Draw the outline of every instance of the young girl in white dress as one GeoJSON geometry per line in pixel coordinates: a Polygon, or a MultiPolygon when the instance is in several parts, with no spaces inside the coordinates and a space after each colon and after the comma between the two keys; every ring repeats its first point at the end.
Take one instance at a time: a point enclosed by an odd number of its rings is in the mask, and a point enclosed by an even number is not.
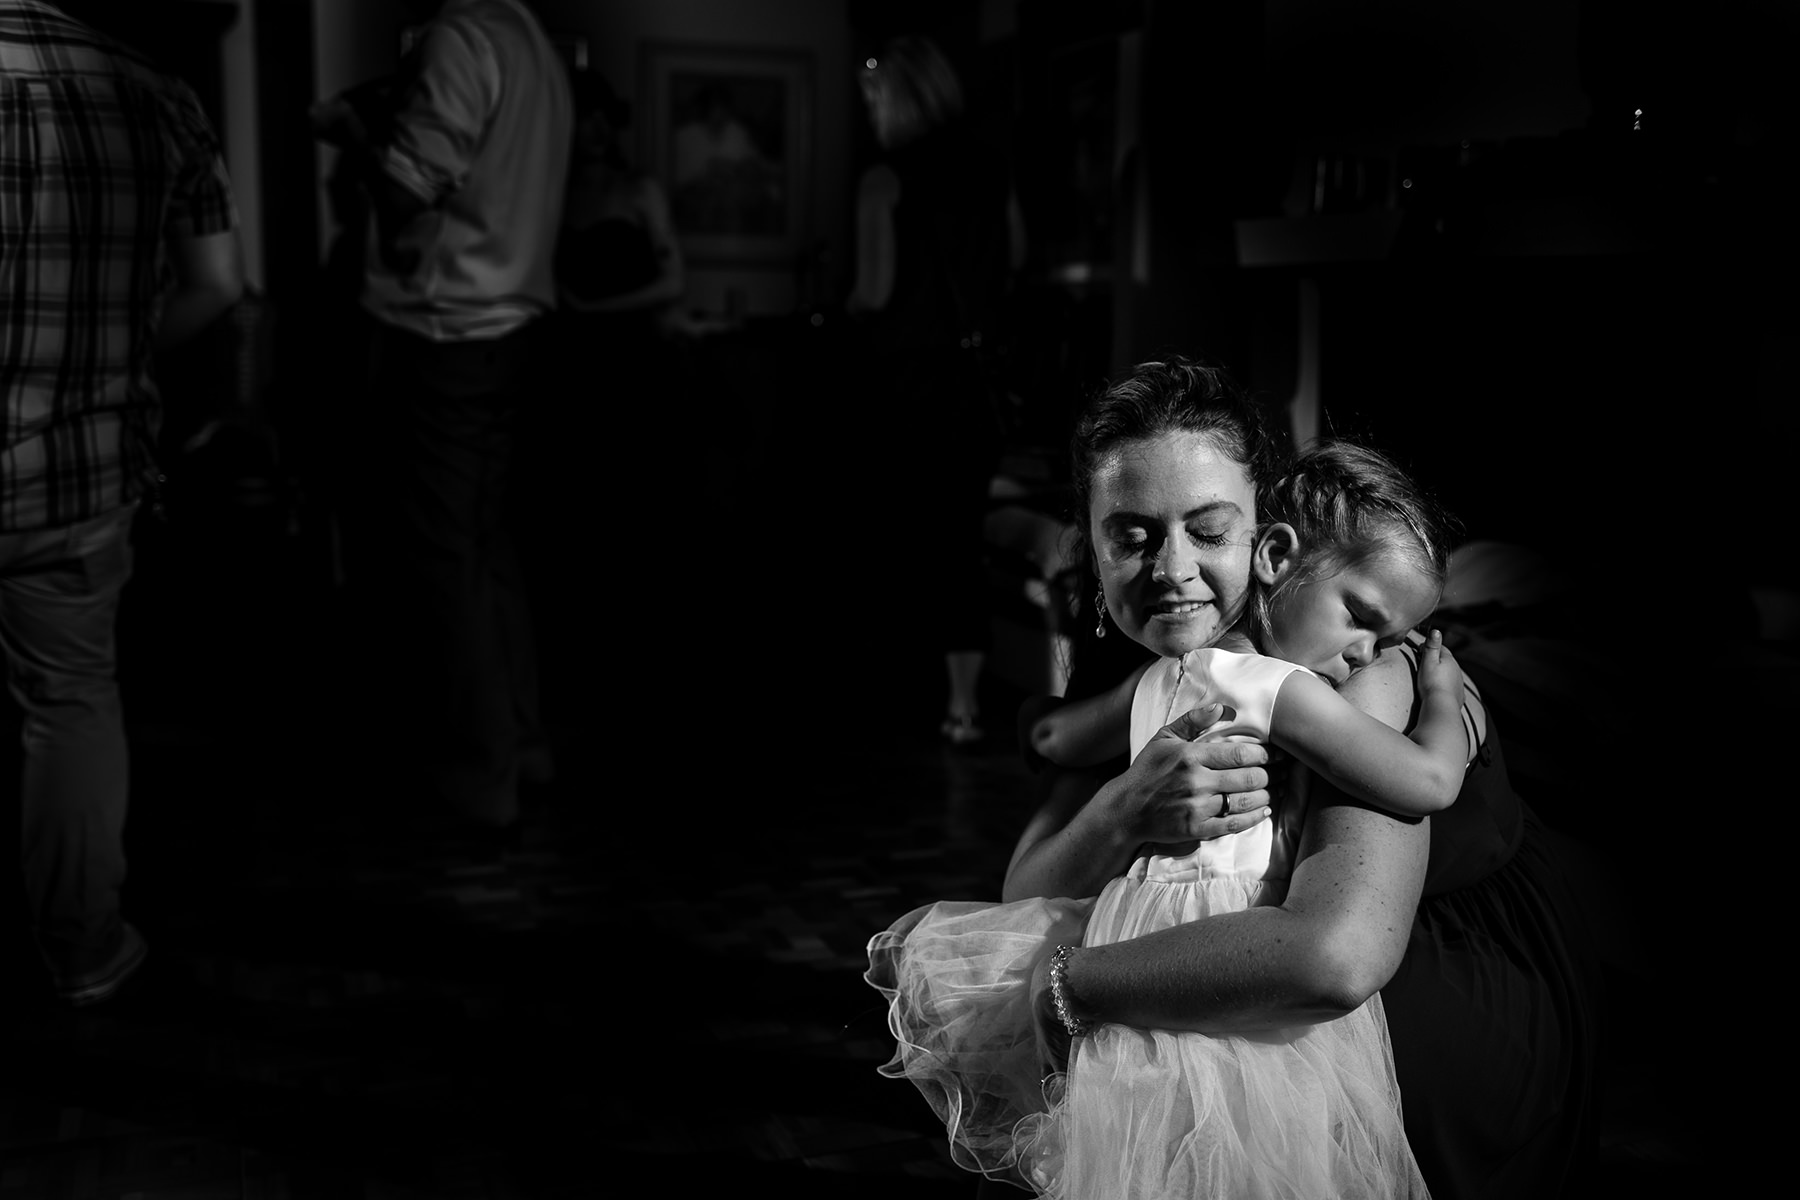
{"type": "MultiPolygon", "coordinates": [[[[1069,1010],[1060,991],[1059,946],[1108,944],[1217,913],[1282,901],[1305,813],[1304,787],[1298,783],[1281,798],[1275,818],[1215,840],[1141,847],[1135,861],[1094,900],[1033,899],[1004,904],[942,903],[915,910],[871,941],[869,982],[887,996],[898,1049],[882,1073],[913,1080],[945,1121],[958,1164],[1053,1197],[1094,1200],[1164,1197],[1418,1197],[1427,1192],[1405,1137],[1380,996],[1341,1018],[1318,1024],[1220,1036],[1083,1023],[1069,1010]],[[1062,1029],[1039,1029],[1033,978],[1045,976],[1062,1029]],[[1063,1031],[1074,1038],[1067,1072],[1052,1070],[1063,1031]]],[[[1034,750],[1062,766],[1091,765],[1194,727],[1175,719],[1205,706],[1223,705],[1200,739],[1253,739],[1272,743],[1358,799],[1401,815],[1428,815],[1455,800],[1471,750],[1463,715],[1463,677],[1437,635],[1417,640],[1423,709],[1410,739],[1354,707],[1335,690],[1384,646],[1398,644],[1436,608],[1447,569],[1447,540],[1442,516],[1391,463],[1364,448],[1334,443],[1309,452],[1264,496],[1250,563],[1252,582],[1243,613],[1213,645],[1151,661],[1113,691],[1053,710],[1031,730],[1034,750]]],[[[1132,555],[1143,532],[1129,520],[1110,524],[1095,555],[1132,555]]]]}

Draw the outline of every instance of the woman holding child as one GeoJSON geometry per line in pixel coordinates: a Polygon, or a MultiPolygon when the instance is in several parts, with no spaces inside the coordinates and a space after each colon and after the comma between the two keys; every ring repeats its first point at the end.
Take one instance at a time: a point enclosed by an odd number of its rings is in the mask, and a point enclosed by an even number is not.
{"type": "Polygon", "coordinates": [[[1489,718],[1445,652],[1408,630],[1428,617],[1443,583],[1445,532],[1415,489],[1378,459],[1313,454],[1280,476],[1253,404],[1216,368],[1180,361],[1146,364],[1100,398],[1076,427],[1075,486],[1108,624],[1154,658],[1120,685],[1078,660],[1071,702],[1036,723],[1034,746],[1072,768],[1130,748],[1124,770],[1065,769],[1019,843],[1000,905],[940,904],[910,914],[872,942],[870,981],[886,993],[900,1047],[886,1072],[911,1078],[945,1116],[959,1162],[1050,1196],[1553,1195],[1576,1180],[1593,1143],[1594,961],[1568,890],[1531,815],[1511,791],[1489,718]],[[1269,799],[1264,742],[1279,746],[1313,771],[1269,799]],[[1399,794],[1445,759],[1462,769],[1418,797],[1399,794]]]}

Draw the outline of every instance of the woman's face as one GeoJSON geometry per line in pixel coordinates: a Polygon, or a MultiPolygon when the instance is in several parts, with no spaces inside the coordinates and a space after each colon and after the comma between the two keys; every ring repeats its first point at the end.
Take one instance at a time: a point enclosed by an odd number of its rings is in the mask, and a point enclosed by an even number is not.
{"type": "Polygon", "coordinates": [[[1247,591],[1256,518],[1254,489],[1244,468],[1223,453],[1207,435],[1179,432],[1156,438],[1122,443],[1101,459],[1090,486],[1089,531],[1109,615],[1126,635],[1160,655],[1172,657],[1213,644],[1240,616],[1247,591]]]}

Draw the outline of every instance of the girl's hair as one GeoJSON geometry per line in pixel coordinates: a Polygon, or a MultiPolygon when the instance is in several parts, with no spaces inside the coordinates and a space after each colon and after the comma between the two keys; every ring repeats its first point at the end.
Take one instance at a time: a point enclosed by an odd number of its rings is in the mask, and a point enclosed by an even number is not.
{"type": "Polygon", "coordinates": [[[951,62],[931,39],[918,35],[904,35],[889,41],[875,58],[873,66],[865,68],[865,78],[876,85],[877,102],[885,106],[890,140],[896,146],[910,142],[954,120],[962,114],[964,105],[963,89],[951,62]]]}
{"type": "Polygon", "coordinates": [[[1260,404],[1220,367],[1199,359],[1171,356],[1164,360],[1140,363],[1129,375],[1097,394],[1076,421],[1071,441],[1071,482],[1081,561],[1087,560],[1092,480],[1103,459],[1119,445],[1181,433],[1203,434],[1221,453],[1241,466],[1258,497],[1274,479],[1280,459],[1266,426],[1260,404]]]}
{"type": "Polygon", "coordinates": [[[1447,578],[1450,551],[1461,530],[1457,521],[1391,461],[1373,449],[1342,440],[1319,443],[1297,456],[1286,473],[1273,480],[1258,497],[1261,528],[1282,521],[1294,527],[1298,540],[1298,567],[1273,589],[1252,588],[1250,613],[1258,643],[1267,643],[1271,604],[1290,587],[1357,567],[1383,554],[1396,554],[1442,589],[1447,578]]]}

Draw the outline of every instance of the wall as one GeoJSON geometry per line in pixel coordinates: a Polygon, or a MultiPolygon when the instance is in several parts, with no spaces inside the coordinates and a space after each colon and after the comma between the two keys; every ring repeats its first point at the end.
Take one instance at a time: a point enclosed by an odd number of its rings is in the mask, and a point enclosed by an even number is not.
{"type": "Polygon", "coordinates": [[[255,45],[257,0],[239,0],[237,17],[224,38],[222,81],[225,127],[221,132],[228,169],[233,182],[245,253],[246,274],[251,283],[260,288],[265,285],[263,243],[264,239],[262,193],[256,182],[260,179],[258,77],[255,45]]]}
{"type": "Polygon", "coordinates": [[[1438,0],[1265,0],[1263,19],[1268,76],[1310,138],[1339,150],[1392,154],[1405,143],[1436,143],[1553,134],[1585,124],[1590,106],[1579,80],[1578,47],[1581,5],[1567,0],[1466,0],[1450,6],[1438,0]]]}
{"type": "MultiPolygon", "coordinates": [[[[808,210],[814,240],[822,242],[827,265],[822,290],[835,298],[848,290],[852,122],[862,120],[861,101],[855,88],[850,33],[845,0],[761,0],[753,5],[731,0],[616,0],[607,4],[586,0],[540,0],[536,5],[548,29],[587,36],[591,63],[640,114],[647,110],[639,76],[641,49],[647,40],[673,41],[774,50],[799,50],[811,56],[813,71],[812,169],[808,210]]],[[[781,314],[791,311],[802,298],[794,272],[783,266],[737,268],[697,265],[689,267],[688,306],[715,312],[726,310],[728,293],[739,291],[751,314],[781,314]]]]}
{"type": "MultiPolygon", "coordinates": [[[[1756,125],[1779,76],[1777,24],[1693,12],[1677,25],[1613,0],[1488,0],[1449,6],[1418,0],[1271,0],[1247,23],[1230,8],[1158,0],[1149,6],[1144,107],[1152,206],[1151,282],[1122,297],[1121,355],[1138,358],[1166,344],[1216,354],[1277,400],[1295,386],[1297,275],[1310,275],[1322,294],[1321,377],[1327,428],[1385,445],[1456,508],[1474,535],[1535,544],[1592,567],[1654,561],[1671,545],[1727,545],[1708,506],[1661,500],[1681,477],[1707,495],[1742,494],[1739,464],[1776,440],[1767,424],[1768,297],[1786,292],[1780,194],[1767,181],[1790,155],[1756,125]],[[1393,156],[1410,148],[1433,174],[1399,206],[1404,218],[1388,252],[1245,271],[1237,266],[1232,226],[1241,217],[1312,219],[1289,206],[1319,152],[1393,156]],[[1567,533],[1573,515],[1608,527],[1604,559],[1567,533]],[[1679,430],[1653,413],[1682,409],[1679,430]]],[[[1775,559],[1799,561],[1791,536],[1775,559]]]]}

